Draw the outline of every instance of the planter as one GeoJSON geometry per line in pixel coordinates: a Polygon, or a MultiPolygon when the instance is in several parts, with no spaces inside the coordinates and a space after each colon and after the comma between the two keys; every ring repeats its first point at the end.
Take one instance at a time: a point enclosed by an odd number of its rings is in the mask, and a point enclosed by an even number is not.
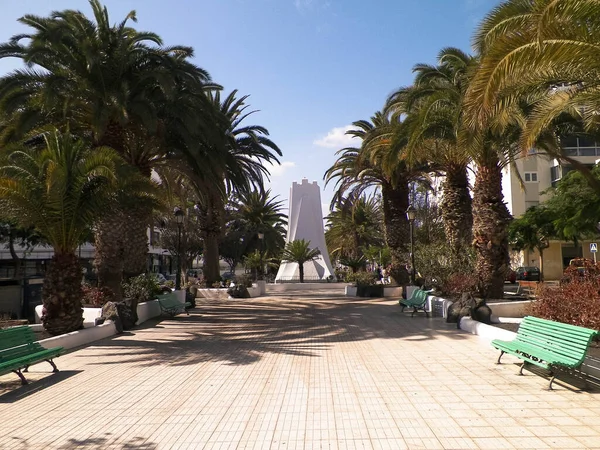
{"type": "Polygon", "coordinates": [[[357,286],[357,297],[384,297],[384,285],[369,285],[367,286],[357,286]]]}

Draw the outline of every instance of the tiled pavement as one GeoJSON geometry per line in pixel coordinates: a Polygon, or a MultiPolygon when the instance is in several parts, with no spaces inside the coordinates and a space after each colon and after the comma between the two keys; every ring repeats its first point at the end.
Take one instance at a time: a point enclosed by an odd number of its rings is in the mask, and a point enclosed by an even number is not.
{"type": "Polygon", "coordinates": [[[247,300],[205,301],[189,317],[179,316],[95,344],[58,358],[59,374],[49,376],[47,363],[32,367],[30,386],[20,388],[15,375],[0,376],[0,449],[340,449],[600,448],[600,398],[597,393],[584,392],[557,383],[554,391],[546,391],[547,380],[535,375],[518,376],[517,360],[507,356],[500,366],[494,364],[498,354],[486,343],[436,319],[401,314],[396,303],[380,299],[366,300],[301,295],[247,300]]]}

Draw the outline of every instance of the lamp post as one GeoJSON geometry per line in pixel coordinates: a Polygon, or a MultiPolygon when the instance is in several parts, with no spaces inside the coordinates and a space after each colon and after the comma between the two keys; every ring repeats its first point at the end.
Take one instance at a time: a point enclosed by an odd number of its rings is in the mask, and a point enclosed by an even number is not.
{"type": "MultiPolygon", "coordinates": [[[[260,240],[260,254],[261,270],[261,274],[260,274],[264,279],[264,268],[262,260],[263,255],[263,251],[264,233],[260,233],[256,234],[258,235],[258,239],[260,240]]],[[[258,280],[258,275],[257,278],[258,280]]]]}
{"type": "Polygon", "coordinates": [[[406,212],[410,227],[410,250],[411,266],[410,281],[411,285],[415,285],[416,271],[415,267],[414,250],[414,222],[416,214],[416,209],[411,205],[409,205],[406,212]]]}
{"type": "Polygon", "coordinates": [[[174,207],[174,214],[176,221],[178,230],[177,249],[177,258],[176,273],[175,288],[177,291],[181,289],[181,229],[184,219],[184,213],[182,209],[178,207],[174,207]]]}

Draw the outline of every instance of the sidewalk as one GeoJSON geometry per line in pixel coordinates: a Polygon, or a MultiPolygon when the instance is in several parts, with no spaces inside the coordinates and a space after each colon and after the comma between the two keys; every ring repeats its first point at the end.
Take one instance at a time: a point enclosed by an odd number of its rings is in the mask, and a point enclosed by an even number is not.
{"type": "Polygon", "coordinates": [[[326,293],[302,299],[301,294],[243,300],[204,301],[189,317],[181,316],[106,340],[56,359],[61,372],[51,376],[48,364],[33,366],[29,386],[20,388],[17,376],[0,376],[0,449],[316,449],[561,448],[600,448],[600,398],[597,393],[581,392],[556,382],[554,391],[546,391],[547,380],[526,371],[526,376],[518,376],[517,360],[505,355],[502,365],[496,366],[497,352],[477,337],[458,330],[454,324],[401,312],[396,302],[380,299],[328,298],[326,293]]]}

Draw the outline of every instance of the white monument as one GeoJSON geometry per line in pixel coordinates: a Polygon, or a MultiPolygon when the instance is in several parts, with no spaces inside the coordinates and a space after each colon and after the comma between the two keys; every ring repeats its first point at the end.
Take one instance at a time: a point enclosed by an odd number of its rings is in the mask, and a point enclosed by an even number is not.
{"type": "MultiPolygon", "coordinates": [[[[321,203],[320,189],[317,182],[309,183],[307,179],[302,179],[301,184],[294,182],[290,190],[288,222],[288,228],[286,242],[303,239],[310,242],[310,249],[318,248],[321,254],[317,259],[304,263],[304,280],[308,282],[328,279],[330,276],[335,277],[331,264],[325,241],[321,203]]],[[[275,281],[299,281],[299,269],[297,263],[284,261],[279,268],[275,281]]]]}

